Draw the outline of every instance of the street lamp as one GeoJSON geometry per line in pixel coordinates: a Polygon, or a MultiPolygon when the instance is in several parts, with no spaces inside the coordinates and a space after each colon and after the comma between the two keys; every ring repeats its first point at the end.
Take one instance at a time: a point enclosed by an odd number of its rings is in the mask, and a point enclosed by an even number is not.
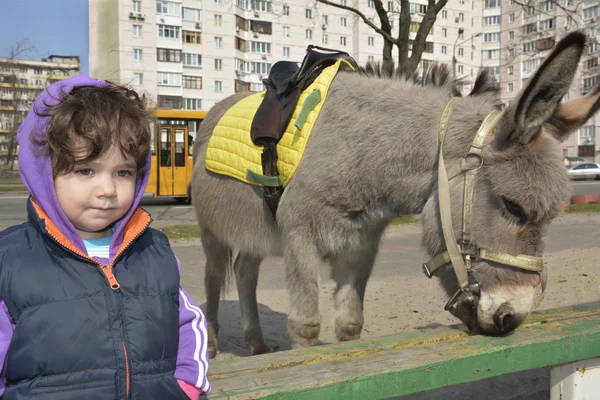
{"type": "Polygon", "coordinates": [[[468,41],[473,39],[473,38],[481,36],[481,32],[473,35],[467,39],[457,44],[460,34],[464,33],[464,29],[463,28],[459,28],[458,30],[458,34],[453,47],[452,65],[453,73],[453,79],[456,80],[456,66],[457,60],[455,54],[457,45],[459,46],[468,41]]]}

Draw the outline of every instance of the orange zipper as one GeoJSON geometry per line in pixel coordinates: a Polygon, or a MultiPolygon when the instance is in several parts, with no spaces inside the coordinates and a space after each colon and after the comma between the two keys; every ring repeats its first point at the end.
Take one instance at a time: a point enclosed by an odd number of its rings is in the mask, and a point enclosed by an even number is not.
{"type": "Polygon", "coordinates": [[[125,343],[124,340],[122,343],[124,351],[125,359],[126,380],[126,399],[130,398],[129,397],[130,387],[130,378],[129,365],[128,356],[125,343]]]}

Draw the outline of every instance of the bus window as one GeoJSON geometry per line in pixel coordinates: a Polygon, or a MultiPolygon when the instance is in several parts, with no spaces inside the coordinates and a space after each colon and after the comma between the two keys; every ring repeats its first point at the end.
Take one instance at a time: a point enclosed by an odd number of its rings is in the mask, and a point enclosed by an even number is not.
{"type": "Polygon", "coordinates": [[[186,158],[185,151],[185,129],[175,129],[175,166],[180,167],[185,166],[185,156],[186,158]]]}
{"type": "Polygon", "coordinates": [[[190,131],[188,134],[188,155],[191,156],[192,156],[194,142],[197,134],[196,131],[190,131]]]}
{"type": "Polygon", "coordinates": [[[169,128],[161,128],[161,161],[160,165],[164,167],[171,167],[171,137],[169,128]]]}
{"type": "Polygon", "coordinates": [[[150,134],[151,132],[150,146],[151,154],[154,155],[156,154],[155,144],[156,134],[156,126],[153,122],[151,125],[150,123],[150,134]]]}

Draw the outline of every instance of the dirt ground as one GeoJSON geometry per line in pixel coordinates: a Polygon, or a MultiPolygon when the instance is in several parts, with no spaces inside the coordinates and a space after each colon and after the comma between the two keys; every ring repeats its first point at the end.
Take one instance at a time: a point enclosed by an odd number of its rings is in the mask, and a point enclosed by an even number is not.
{"type": "MultiPolygon", "coordinates": [[[[443,309],[445,299],[436,281],[426,279],[420,270],[420,265],[426,257],[419,245],[421,231],[418,225],[390,227],[382,243],[372,278],[367,288],[364,313],[365,321],[362,338],[370,338],[411,331],[421,328],[460,323],[443,309]]],[[[549,272],[548,285],[545,298],[538,310],[550,309],[580,303],[600,300],[600,283],[597,278],[600,267],[600,215],[563,214],[554,223],[550,231],[545,262],[549,272]]],[[[408,399],[479,399],[485,396],[486,400],[503,399],[548,399],[549,370],[540,369],[453,387],[421,395],[409,396],[408,399]]],[[[285,288],[283,260],[271,259],[262,264],[258,295],[261,323],[267,343],[276,351],[290,349],[286,328],[289,297],[285,288]]],[[[243,344],[238,298],[234,283],[231,289],[221,302],[219,314],[221,329],[219,340],[220,351],[215,360],[219,360],[249,355],[243,344]]],[[[202,281],[204,273],[204,257],[199,247],[199,241],[188,241],[172,244],[183,265],[183,285],[200,305],[205,301],[202,281]]],[[[327,278],[327,271],[322,271],[320,309],[322,316],[321,343],[335,342],[332,319],[332,301],[333,282],[327,278]]]]}

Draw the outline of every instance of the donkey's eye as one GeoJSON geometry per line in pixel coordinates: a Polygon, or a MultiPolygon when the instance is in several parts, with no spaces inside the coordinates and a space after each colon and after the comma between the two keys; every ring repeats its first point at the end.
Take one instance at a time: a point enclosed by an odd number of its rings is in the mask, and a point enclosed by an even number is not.
{"type": "Polygon", "coordinates": [[[527,221],[527,216],[521,206],[513,201],[506,198],[502,197],[503,206],[505,212],[505,216],[514,220],[520,225],[524,225],[527,221]]]}

